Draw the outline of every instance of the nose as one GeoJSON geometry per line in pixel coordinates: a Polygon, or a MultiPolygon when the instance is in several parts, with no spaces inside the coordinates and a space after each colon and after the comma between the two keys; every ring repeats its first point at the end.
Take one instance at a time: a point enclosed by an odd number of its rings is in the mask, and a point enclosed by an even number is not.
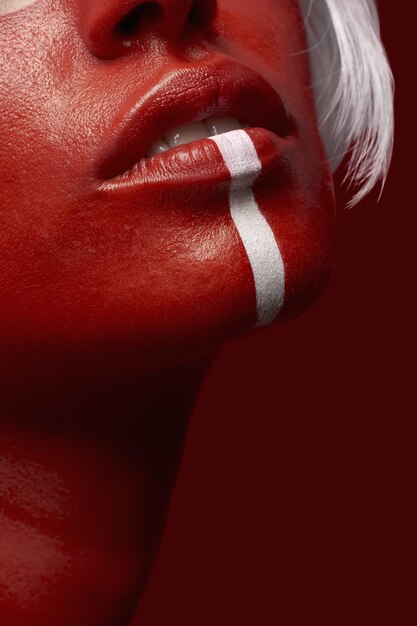
{"type": "Polygon", "coordinates": [[[187,27],[201,28],[211,21],[215,12],[217,0],[81,0],[80,9],[84,37],[91,52],[98,58],[109,59],[124,55],[139,41],[147,34],[157,32],[159,36],[173,40],[180,37],[187,27]]]}

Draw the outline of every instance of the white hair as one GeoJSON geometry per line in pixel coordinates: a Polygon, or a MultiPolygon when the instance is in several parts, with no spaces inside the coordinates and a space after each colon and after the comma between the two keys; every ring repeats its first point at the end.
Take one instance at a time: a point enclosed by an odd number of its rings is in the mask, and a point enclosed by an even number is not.
{"type": "Polygon", "coordinates": [[[299,0],[304,17],[315,100],[320,133],[332,170],[336,170],[346,153],[350,151],[350,159],[345,179],[358,188],[348,206],[358,203],[381,179],[384,184],[392,154],[394,122],[393,117],[393,103],[394,87],[392,73],[380,38],[378,14],[374,0],[299,0]]]}

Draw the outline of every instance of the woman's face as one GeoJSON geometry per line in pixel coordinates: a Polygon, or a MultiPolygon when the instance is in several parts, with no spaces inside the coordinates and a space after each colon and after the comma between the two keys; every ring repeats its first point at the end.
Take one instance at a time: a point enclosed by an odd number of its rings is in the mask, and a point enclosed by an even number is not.
{"type": "Polygon", "coordinates": [[[114,349],[139,358],[144,367],[214,348],[225,340],[302,310],[320,293],[333,263],[334,220],[333,187],[316,126],[301,17],[296,0],[217,0],[175,0],[0,0],[0,209],[0,336],[5,352],[43,355],[54,349],[114,354],[114,349]],[[168,146],[184,144],[145,160],[151,149],[161,147],[160,138],[168,137],[168,146]],[[248,125],[247,129],[213,140],[198,137],[248,125]],[[171,133],[174,128],[197,121],[200,125],[171,133]]]}

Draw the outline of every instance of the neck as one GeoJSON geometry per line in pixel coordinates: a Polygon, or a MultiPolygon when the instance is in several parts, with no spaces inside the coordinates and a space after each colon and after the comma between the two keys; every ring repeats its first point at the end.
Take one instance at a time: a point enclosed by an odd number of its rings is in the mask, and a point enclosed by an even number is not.
{"type": "Polygon", "coordinates": [[[0,588],[5,584],[16,607],[25,606],[29,614],[20,617],[22,625],[38,623],[30,612],[33,598],[33,611],[38,611],[40,623],[50,626],[47,617],[74,597],[74,623],[80,624],[80,611],[86,610],[85,623],[107,624],[102,615],[108,616],[109,624],[119,623],[115,616],[131,612],[144,587],[157,550],[180,460],[189,419],[200,387],[211,361],[207,358],[150,375],[101,378],[56,377],[43,384],[10,385],[2,392],[3,404],[0,420],[0,561],[0,588]],[[48,593],[42,596],[44,605],[38,601],[41,581],[48,593]],[[26,544],[27,562],[22,563],[21,542],[26,544]],[[1,570],[9,572],[5,582],[1,576],[1,570]],[[10,573],[16,563],[16,576],[10,573]],[[110,596],[115,600],[110,607],[110,596]]]}

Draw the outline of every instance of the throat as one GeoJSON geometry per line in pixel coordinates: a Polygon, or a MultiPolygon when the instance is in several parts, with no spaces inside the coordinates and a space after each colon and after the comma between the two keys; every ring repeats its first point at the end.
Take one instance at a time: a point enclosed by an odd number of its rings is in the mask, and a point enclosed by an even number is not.
{"type": "Polygon", "coordinates": [[[18,397],[8,397],[0,423],[0,623],[14,624],[9,617],[16,614],[19,626],[56,626],[57,615],[61,624],[83,626],[126,624],[137,605],[149,575],[157,551],[180,461],[188,423],[199,389],[210,362],[206,359],[139,380],[87,381],[67,389],[62,379],[45,389],[27,389],[18,397]]]}

